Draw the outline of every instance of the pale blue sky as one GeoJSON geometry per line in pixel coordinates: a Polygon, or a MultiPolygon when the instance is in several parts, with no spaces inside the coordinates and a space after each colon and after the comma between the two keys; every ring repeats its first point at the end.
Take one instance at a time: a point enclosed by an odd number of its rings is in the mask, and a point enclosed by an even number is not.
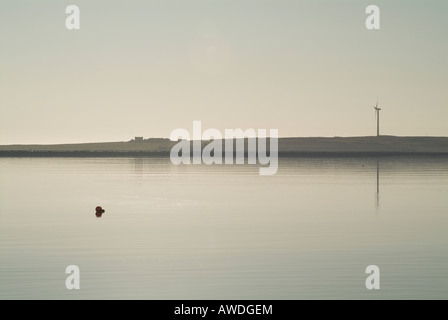
{"type": "Polygon", "coordinates": [[[128,140],[137,135],[148,137],[169,137],[170,132],[178,127],[192,130],[192,120],[201,120],[204,128],[267,128],[278,128],[280,136],[359,136],[375,134],[374,105],[378,96],[381,107],[381,133],[395,135],[427,135],[448,136],[448,1],[361,1],[212,0],[108,1],[41,1],[1,0],[0,5],[0,144],[27,143],[51,143],[128,140]],[[365,8],[371,3],[381,8],[381,30],[370,31],[365,28],[365,8]],[[70,31],[65,28],[66,5],[77,4],[81,12],[81,30],[70,31]]]}

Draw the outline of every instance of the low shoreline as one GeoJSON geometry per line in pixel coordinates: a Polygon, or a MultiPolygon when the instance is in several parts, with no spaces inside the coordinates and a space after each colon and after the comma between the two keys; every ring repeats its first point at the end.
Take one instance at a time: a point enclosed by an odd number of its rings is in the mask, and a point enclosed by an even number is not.
{"type": "MultiPolygon", "coordinates": [[[[114,157],[119,158],[135,158],[137,157],[170,158],[170,152],[143,152],[145,151],[129,152],[101,151],[65,151],[61,152],[55,151],[39,151],[35,152],[25,151],[0,151],[0,158],[82,158],[110,158],[114,157]]],[[[348,157],[352,158],[361,157],[394,157],[398,156],[411,157],[444,157],[448,158],[448,152],[444,153],[436,152],[278,152],[278,158],[311,157],[348,157]]],[[[249,154],[245,153],[243,157],[247,158],[249,154]]]]}
{"type": "MultiPolygon", "coordinates": [[[[278,138],[278,157],[333,157],[338,156],[349,157],[372,156],[412,156],[416,155],[433,156],[448,156],[448,137],[417,137],[377,136],[371,137],[295,138],[278,138]]],[[[171,149],[179,142],[161,138],[152,138],[140,141],[92,143],[48,145],[0,145],[0,157],[169,157],[171,149]]],[[[249,140],[245,138],[244,145],[245,156],[247,156],[248,144],[249,140]]],[[[227,141],[221,140],[222,150],[224,153],[227,141]]],[[[202,141],[203,149],[211,141],[202,141]]],[[[269,138],[266,144],[268,152],[270,148],[269,138]]],[[[233,140],[235,151],[237,141],[233,140]]]]}

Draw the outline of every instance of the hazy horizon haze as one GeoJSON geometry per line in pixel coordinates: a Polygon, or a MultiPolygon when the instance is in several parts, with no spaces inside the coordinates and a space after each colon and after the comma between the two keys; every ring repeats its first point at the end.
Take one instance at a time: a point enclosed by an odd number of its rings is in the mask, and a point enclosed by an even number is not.
{"type": "Polygon", "coordinates": [[[154,137],[169,137],[171,130],[183,127],[191,132],[193,120],[201,120],[203,128],[233,128],[278,129],[280,137],[370,136],[377,134],[373,107],[378,99],[382,109],[380,134],[402,136],[448,136],[448,41],[446,36],[448,3],[437,1],[374,1],[381,11],[381,30],[367,30],[365,25],[367,1],[210,1],[200,0],[178,1],[82,1],[1,1],[0,9],[0,144],[47,144],[116,141],[127,141],[135,136],[154,137]],[[81,30],[67,30],[65,26],[65,8],[72,3],[80,7],[81,30]]]}

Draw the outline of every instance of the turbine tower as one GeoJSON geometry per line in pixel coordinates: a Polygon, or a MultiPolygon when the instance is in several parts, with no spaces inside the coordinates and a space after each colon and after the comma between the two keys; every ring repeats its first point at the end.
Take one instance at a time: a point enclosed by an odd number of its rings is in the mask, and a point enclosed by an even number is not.
{"type": "Polygon", "coordinates": [[[375,114],[377,122],[377,136],[379,136],[379,111],[382,109],[378,107],[378,98],[377,101],[375,108],[374,106],[375,112],[375,114]]]}

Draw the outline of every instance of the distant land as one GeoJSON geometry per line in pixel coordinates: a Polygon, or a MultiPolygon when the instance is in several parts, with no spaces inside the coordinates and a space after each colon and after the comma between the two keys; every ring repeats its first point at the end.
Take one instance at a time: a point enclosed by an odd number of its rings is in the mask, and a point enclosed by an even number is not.
{"type": "MultiPolygon", "coordinates": [[[[448,155],[448,137],[424,137],[370,136],[368,137],[323,137],[279,138],[279,156],[296,156],[319,155],[325,156],[336,155],[352,156],[361,155],[418,155],[423,154],[448,155]]],[[[163,138],[152,138],[146,139],[139,138],[128,141],[114,142],[67,144],[37,145],[0,145],[0,157],[87,157],[152,156],[169,156],[171,148],[178,142],[163,138]]],[[[203,146],[210,142],[202,141],[203,146]]]]}

